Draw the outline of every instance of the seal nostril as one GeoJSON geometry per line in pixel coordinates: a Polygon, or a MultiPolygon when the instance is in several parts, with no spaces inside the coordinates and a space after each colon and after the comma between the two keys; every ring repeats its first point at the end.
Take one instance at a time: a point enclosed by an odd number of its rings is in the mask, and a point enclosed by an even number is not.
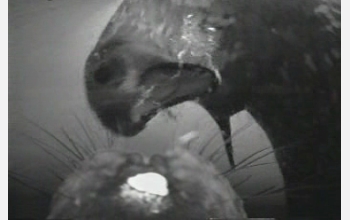
{"type": "Polygon", "coordinates": [[[101,66],[99,69],[94,72],[94,78],[95,82],[102,84],[106,84],[112,80],[113,76],[113,71],[107,66],[101,66]]]}
{"type": "Polygon", "coordinates": [[[94,81],[101,84],[109,84],[113,83],[114,84],[118,83],[117,84],[121,82],[123,78],[125,70],[126,69],[124,65],[119,59],[114,58],[110,60],[101,64],[93,74],[94,81]]]}

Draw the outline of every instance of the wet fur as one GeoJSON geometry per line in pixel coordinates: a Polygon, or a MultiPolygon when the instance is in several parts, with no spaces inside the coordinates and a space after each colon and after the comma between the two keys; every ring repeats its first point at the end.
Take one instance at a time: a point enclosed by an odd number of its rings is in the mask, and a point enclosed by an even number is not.
{"type": "MultiPolygon", "coordinates": [[[[103,176],[113,172],[116,177],[116,184],[122,180],[123,175],[134,172],[142,172],[149,169],[138,154],[127,154],[122,152],[123,141],[108,132],[106,134],[107,138],[97,137],[100,141],[96,144],[93,129],[77,117],[77,123],[81,125],[82,136],[73,136],[69,130],[62,129],[64,136],[52,133],[34,122],[30,121],[33,126],[51,139],[53,143],[47,144],[39,138],[28,136],[28,143],[34,143],[41,150],[45,152],[52,162],[51,166],[47,167],[48,176],[41,180],[35,179],[28,173],[23,174],[16,171],[9,171],[9,177],[18,183],[27,187],[29,191],[34,190],[38,194],[32,204],[42,203],[39,213],[33,209],[33,214],[25,217],[47,216],[48,207],[51,206],[52,218],[72,217],[92,219],[97,215],[101,218],[116,214],[114,208],[108,211],[108,207],[122,205],[117,202],[113,204],[107,204],[96,202],[84,197],[95,190],[94,186],[99,182],[108,185],[103,176]],[[48,179],[56,180],[54,184],[61,187],[57,190],[45,184],[53,181],[48,179]],[[130,167],[120,177],[117,167],[130,167]],[[81,208],[74,203],[82,196],[80,200],[83,204],[81,208]],[[102,209],[106,211],[98,214],[102,209]],[[90,206],[88,210],[83,207],[90,206]],[[55,196],[54,200],[50,201],[55,196]]],[[[234,184],[230,181],[234,178],[234,168],[222,175],[213,167],[217,160],[224,156],[220,150],[223,146],[216,146],[218,150],[214,150],[212,154],[205,158],[180,148],[174,151],[170,150],[167,155],[162,155],[162,163],[172,163],[166,172],[160,171],[173,180],[173,185],[177,190],[173,193],[187,192],[193,196],[180,199],[176,201],[189,202],[193,199],[200,202],[197,207],[199,212],[205,215],[209,213],[226,216],[231,215],[244,215],[242,210],[242,200],[231,190],[244,184],[247,179],[234,184]],[[202,203],[210,198],[214,199],[209,207],[214,207],[213,211],[202,203]],[[183,176],[176,180],[177,175],[183,176]],[[229,184],[226,178],[230,180],[229,184]],[[202,188],[199,190],[200,184],[202,188]]],[[[273,152],[257,152],[236,165],[238,170],[243,170],[252,166],[260,166],[259,159],[273,152]]],[[[252,198],[277,193],[285,189],[272,186],[271,189],[265,190],[255,195],[244,196],[243,201],[248,201],[252,198]]],[[[194,212],[191,207],[191,213],[181,211],[183,206],[178,204],[173,211],[180,215],[200,215],[194,212]]],[[[211,139],[219,134],[214,132],[209,139],[200,145],[200,152],[204,152],[211,144],[211,139]]],[[[111,189],[116,191],[118,187],[112,183],[111,189]]],[[[151,160],[158,161],[159,156],[155,155],[151,160]]],[[[101,191],[101,198],[97,192],[97,197],[104,199],[104,195],[101,191]]],[[[248,127],[242,127],[242,133],[248,127]]],[[[186,147],[196,149],[196,146],[186,147]]]]}
{"type": "MultiPolygon", "coordinates": [[[[278,4],[256,3],[236,1],[244,10],[237,10],[244,19],[239,22],[238,29],[232,29],[239,33],[248,33],[248,39],[244,34],[238,35],[238,39],[231,39],[232,35],[227,34],[225,47],[234,45],[239,40],[244,41],[243,48],[238,44],[232,53],[235,58],[223,73],[228,73],[228,70],[237,69],[236,74],[228,74],[221,87],[210,97],[205,98],[201,101],[213,115],[229,137],[228,116],[243,108],[247,108],[260,122],[269,134],[277,149],[288,149],[282,155],[281,162],[290,188],[294,186],[309,185],[308,181],[300,184],[300,181],[316,172],[321,173],[320,177],[310,180],[311,190],[306,190],[304,194],[313,194],[314,199],[310,202],[304,203],[299,197],[293,200],[303,205],[307,204],[306,208],[308,212],[304,213],[302,205],[292,212],[303,216],[308,215],[333,216],[337,214],[337,208],[326,208],[320,211],[323,205],[331,205],[332,201],[337,202],[338,190],[318,190],[315,186],[325,183],[338,183],[339,175],[330,173],[339,169],[340,136],[340,85],[340,59],[335,51],[329,51],[329,46],[333,45],[335,49],[339,49],[340,41],[338,35],[339,29],[331,26],[334,32],[315,32],[311,40],[303,35],[303,30],[309,30],[309,26],[302,23],[308,18],[307,13],[296,22],[297,26],[288,28],[284,22],[294,22],[293,10],[305,9],[307,11],[322,1],[310,1],[305,7],[299,7],[306,2],[296,1],[295,6],[291,5],[292,10],[282,3],[278,4]],[[312,42],[310,49],[313,61],[318,65],[315,72],[309,57],[305,63],[304,48],[312,42]],[[323,61],[319,54],[326,50],[332,64],[323,61]],[[282,31],[276,36],[270,32],[272,26],[277,27],[276,31],[282,31]],[[283,59],[293,61],[291,64],[284,66],[283,59]],[[302,44],[295,48],[294,43],[302,39],[302,44]],[[271,17],[271,10],[278,12],[275,17],[271,17]],[[323,48],[318,48],[319,44],[323,46],[325,42],[331,42],[323,48]],[[318,205],[314,202],[318,199],[325,203],[318,205]],[[270,57],[279,57],[278,62],[273,59],[268,62],[270,57]],[[259,25],[262,29],[248,29],[259,25]],[[276,47],[280,48],[277,52],[269,49],[276,47]],[[247,49],[247,45],[259,45],[247,49]],[[269,45],[272,47],[258,47],[261,45],[269,45]],[[290,51],[287,55],[282,56],[286,51],[290,51]],[[266,17],[259,21],[259,16],[266,17]],[[293,85],[288,88],[284,84],[293,85]],[[244,13],[250,15],[244,18],[244,13]],[[256,8],[249,7],[255,4],[256,8]],[[305,74],[304,70],[312,76],[305,74]],[[254,25],[249,25],[252,20],[254,25]],[[315,206],[314,211],[310,206],[315,206]],[[276,38],[270,38],[271,34],[276,38]],[[296,65],[302,63],[302,67],[296,65]],[[298,88],[299,82],[302,88],[298,88]],[[311,163],[306,165],[307,160],[311,163]],[[286,75],[284,71],[291,74],[286,75]],[[287,79],[282,78],[287,75],[287,79]],[[326,196],[329,191],[330,196],[326,196]]],[[[156,60],[163,62],[174,61],[165,56],[159,57],[157,51],[150,50],[151,54],[155,54],[156,60]]],[[[106,38],[99,42],[105,44],[113,34],[110,29],[114,26],[106,28],[106,38]]],[[[136,52],[143,51],[150,52],[142,45],[135,46],[136,52]]],[[[320,19],[326,23],[317,23],[316,27],[327,25],[330,20],[320,19]]],[[[141,124],[136,124],[135,130],[143,129],[145,125],[143,121],[141,124]]],[[[122,101],[129,102],[127,98],[133,95],[121,96],[122,101]]],[[[121,113],[130,113],[122,109],[121,113]]],[[[338,8],[335,2],[334,10],[338,8]]],[[[130,91],[136,88],[130,86],[130,91]]],[[[207,7],[204,2],[202,6],[207,7]]],[[[232,9],[228,7],[228,12],[232,9]]]]}
{"type": "Polygon", "coordinates": [[[226,179],[217,176],[218,172],[214,168],[214,167],[203,160],[183,149],[178,148],[173,151],[169,152],[165,155],[157,155],[150,158],[149,164],[144,162],[141,155],[133,154],[125,154],[111,150],[103,152],[99,152],[90,160],[84,162],[81,168],[77,170],[65,180],[61,187],[55,194],[49,219],[67,218],[78,219],[138,219],[204,219],[212,217],[225,218],[244,219],[246,214],[244,213],[242,201],[232,190],[226,179]],[[159,172],[166,177],[169,182],[170,195],[163,199],[160,213],[156,214],[152,213],[146,204],[138,204],[135,202],[129,202],[121,196],[120,187],[128,177],[138,173],[151,172],[159,172]]]}
{"type": "MultiPolygon", "coordinates": [[[[191,29],[198,39],[204,39],[189,47],[188,51],[204,50],[197,55],[190,56],[188,52],[182,58],[184,62],[199,65],[209,69],[214,67],[218,69],[222,77],[222,83],[213,94],[198,94],[201,103],[213,116],[221,128],[225,139],[230,137],[229,116],[243,109],[248,110],[265,129],[277,151],[279,160],[288,186],[301,186],[306,179],[308,184],[340,184],[340,28],[340,1],[307,0],[283,1],[251,1],[247,0],[225,1],[204,1],[199,5],[195,5],[194,1],[136,1],[124,1],[102,34],[99,41],[88,60],[87,77],[91,76],[90,65],[93,54],[102,52],[101,47],[121,39],[127,41],[110,49],[118,56],[127,54],[131,69],[142,65],[153,66],[153,62],[142,61],[149,56],[157,55],[156,63],[179,62],[179,49],[187,47],[180,39],[182,23],[187,15],[194,14],[194,22],[200,29],[191,29]],[[211,35],[206,31],[209,26],[216,30],[213,35],[214,43],[207,41],[211,35]],[[212,66],[205,62],[202,54],[209,54],[213,59],[212,66]],[[202,43],[207,46],[208,51],[203,49],[202,43]],[[169,39],[176,40],[174,45],[169,39]],[[124,48],[120,55],[119,48],[124,48]]],[[[314,189],[304,192],[312,198],[290,212],[299,215],[332,216],[338,213],[337,205],[325,212],[319,198],[328,197],[336,204],[340,203],[338,190],[328,192],[314,189]],[[306,208],[311,204],[315,205],[315,209],[306,208]]],[[[149,119],[141,117],[140,121],[122,124],[126,128],[132,125],[138,126],[131,128],[135,134],[141,131],[149,119]]],[[[105,114],[115,118],[129,116],[130,111],[109,111],[105,114]]],[[[226,147],[229,160],[233,164],[232,150],[229,142],[226,147]]],[[[117,133],[124,133],[113,125],[106,125],[117,133]]],[[[140,85],[134,82],[130,90],[138,90],[140,85]]],[[[290,197],[291,204],[301,202],[290,197]]],[[[159,108],[168,107],[160,102],[159,108]]],[[[99,64],[91,64],[97,69],[99,64]]],[[[123,98],[131,100],[128,95],[123,98]]],[[[196,85],[195,76],[192,82],[196,85]]],[[[106,62],[112,61],[107,57],[106,62]]]]}

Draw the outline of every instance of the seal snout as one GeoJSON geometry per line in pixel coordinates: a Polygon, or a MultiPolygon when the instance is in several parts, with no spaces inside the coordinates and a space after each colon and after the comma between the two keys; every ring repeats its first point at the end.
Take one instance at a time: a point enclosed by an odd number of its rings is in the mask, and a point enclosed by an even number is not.
{"type": "Polygon", "coordinates": [[[148,121],[161,109],[166,108],[184,101],[193,100],[213,91],[219,86],[219,82],[216,72],[208,68],[198,64],[173,62],[171,58],[161,54],[157,54],[157,51],[151,46],[128,43],[124,45],[105,46],[95,49],[88,59],[85,71],[88,100],[90,104],[103,124],[118,134],[126,136],[133,136],[140,132],[148,121]]]}
{"type": "Polygon", "coordinates": [[[102,85],[121,83],[122,76],[126,70],[124,63],[116,59],[112,59],[107,62],[102,63],[98,66],[96,70],[92,72],[94,82],[99,84],[102,85]]]}

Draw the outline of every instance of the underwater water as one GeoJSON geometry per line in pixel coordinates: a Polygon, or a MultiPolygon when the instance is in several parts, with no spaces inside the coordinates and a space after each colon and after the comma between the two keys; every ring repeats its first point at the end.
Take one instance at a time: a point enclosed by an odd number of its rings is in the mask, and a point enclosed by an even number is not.
{"type": "MultiPolygon", "coordinates": [[[[139,152],[147,156],[157,153],[164,153],[167,149],[177,145],[177,138],[190,131],[199,131],[199,138],[191,142],[189,149],[199,153],[212,160],[217,169],[224,172],[230,168],[223,147],[224,142],[214,121],[204,109],[192,102],[185,103],[160,113],[148,123],[146,129],[133,138],[116,138],[102,126],[90,109],[86,99],[83,76],[84,64],[89,53],[95,45],[102,30],[118,6],[118,2],[110,0],[97,1],[91,0],[28,1],[14,0],[9,2],[9,174],[9,211],[10,217],[36,218],[41,219],[47,216],[52,193],[56,190],[64,177],[73,171],[56,158],[68,158],[61,153],[70,153],[62,149],[61,140],[73,149],[72,144],[68,137],[95,151],[106,146],[120,148],[126,152],[139,152]]],[[[253,217],[283,215],[286,207],[284,191],[272,194],[268,193],[283,188],[284,182],[270,143],[265,133],[248,112],[242,111],[231,117],[232,142],[236,164],[241,164],[242,168],[238,167],[236,172],[230,172],[227,177],[239,195],[245,200],[247,214],[253,217]]]]}
{"type": "MultiPolygon", "coordinates": [[[[84,92],[83,77],[83,68],[86,57],[95,43],[104,26],[117,7],[116,1],[17,1],[9,2],[9,170],[10,174],[9,183],[9,217],[43,218],[47,216],[52,193],[56,190],[61,181],[57,176],[63,177],[71,171],[43,150],[42,146],[54,149],[53,153],[58,155],[62,148],[53,138],[35,125],[36,124],[69,144],[63,132],[67,132],[74,140],[80,141],[89,147],[93,141],[97,149],[108,145],[108,132],[100,124],[89,108],[84,92]],[[86,136],[81,124],[85,126],[90,137],[86,136]]],[[[189,131],[194,130],[199,132],[200,137],[191,144],[192,150],[199,152],[204,144],[208,145],[203,153],[209,157],[219,147],[223,144],[218,128],[207,112],[195,103],[186,103],[160,114],[150,122],[145,130],[134,138],[122,138],[115,141],[117,148],[121,146],[127,152],[140,152],[149,156],[155,153],[162,153],[176,144],[177,138],[189,131]]],[[[277,164],[263,171],[258,167],[251,167],[251,171],[255,170],[255,175],[243,170],[233,177],[233,183],[239,183],[251,175],[255,176],[240,186],[247,196],[264,189],[266,184],[278,187],[283,186],[283,180],[277,164]],[[254,186],[254,181],[259,181],[261,189],[254,186]]],[[[233,143],[237,143],[237,161],[249,154],[248,147],[251,153],[269,145],[269,141],[255,122],[237,135],[233,143]]],[[[243,113],[233,119],[233,128],[239,129],[251,120],[248,113],[243,113]]],[[[223,171],[230,167],[225,155],[214,161],[217,168],[223,171]]],[[[284,204],[283,194],[271,199],[271,203],[284,204]]],[[[276,162],[273,154],[255,163],[266,163],[266,160],[276,162]]],[[[224,154],[223,146],[217,155],[224,154]]],[[[252,199],[251,203],[256,204],[252,199]]]]}

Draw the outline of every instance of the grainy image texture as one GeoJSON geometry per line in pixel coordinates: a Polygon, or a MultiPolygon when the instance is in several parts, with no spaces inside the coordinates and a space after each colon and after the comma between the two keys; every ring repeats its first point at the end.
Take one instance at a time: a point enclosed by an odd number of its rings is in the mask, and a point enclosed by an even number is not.
{"type": "Polygon", "coordinates": [[[9,3],[9,216],[19,218],[127,219],[207,219],[211,217],[242,219],[249,217],[266,217],[320,219],[340,219],[340,57],[341,0],[158,0],[89,1],[75,0],[29,1],[15,0],[9,3]],[[169,182],[169,196],[139,197],[123,191],[127,178],[143,172],[160,172],[169,182]],[[178,140],[194,133],[197,137],[185,144],[178,140]]]}

